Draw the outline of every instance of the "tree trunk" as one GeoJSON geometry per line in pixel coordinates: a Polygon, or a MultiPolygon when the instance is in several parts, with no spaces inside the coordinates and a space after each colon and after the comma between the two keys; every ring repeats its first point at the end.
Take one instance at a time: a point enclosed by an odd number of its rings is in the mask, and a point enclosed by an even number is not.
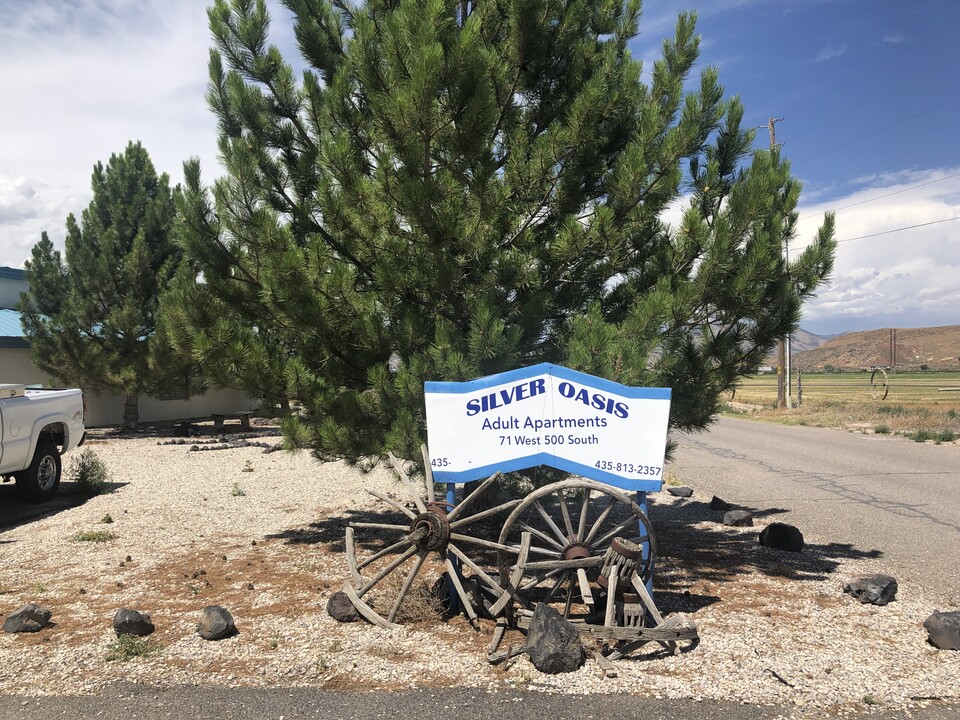
{"type": "Polygon", "coordinates": [[[125,397],[123,421],[123,431],[133,431],[138,428],[139,416],[139,392],[127,392],[125,397]]]}

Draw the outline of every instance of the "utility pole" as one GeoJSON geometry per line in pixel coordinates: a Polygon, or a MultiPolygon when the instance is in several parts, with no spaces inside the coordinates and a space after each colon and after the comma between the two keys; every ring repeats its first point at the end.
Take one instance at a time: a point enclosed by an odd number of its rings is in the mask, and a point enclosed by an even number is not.
{"type": "MultiPolygon", "coordinates": [[[[785,342],[783,337],[778,342],[778,392],[777,407],[781,409],[791,409],[790,384],[790,335],[788,334],[785,342]]],[[[775,123],[780,122],[784,119],[770,117],[767,126],[769,132],[771,153],[779,147],[776,141],[775,128],[775,123]]],[[[789,261],[789,250],[788,239],[784,238],[785,247],[783,248],[787,264],[789,261]]]]}

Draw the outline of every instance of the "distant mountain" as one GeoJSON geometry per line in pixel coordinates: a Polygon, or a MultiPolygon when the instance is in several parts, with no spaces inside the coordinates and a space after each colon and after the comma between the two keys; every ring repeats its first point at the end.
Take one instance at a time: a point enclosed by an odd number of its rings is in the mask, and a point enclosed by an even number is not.
{"type": "Polygon", "coordinates": [[[792,359],[793,367],[800,370],[821,370],[830,365],[839,369],[856,369],[892,365],[895,357],[897,367],[918,368],[925,364],[929,369],[960,370],[960,325],[938,327],[920,328],[883,329],[845,333],[825,341],[809,349],[799,350],[796,341],[793,346],[792,359]],[[890,350],[893,343],[895,350],[890,350]]]}
{"type": "Polygon", "coordinates": [[[792,354],[811,350],[825,343],[829,338],[813,334],[800,328],[790,336],[792,354]]]}

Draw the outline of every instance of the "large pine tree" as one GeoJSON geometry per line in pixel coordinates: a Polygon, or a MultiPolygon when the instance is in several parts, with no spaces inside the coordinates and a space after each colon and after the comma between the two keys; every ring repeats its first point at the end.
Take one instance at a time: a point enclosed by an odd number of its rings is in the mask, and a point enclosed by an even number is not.
{"type": "Polygon", "coordinates": [[[778,152],[752,151],[753,131],[741,126],[743,108],[736,97],[726,99],[715,69],[705,68],[687,93],[699,46],[693,14],[682,14],[647,83],[627,44],[638,34],[640,0],[370,0],[356,5],[335,0],[283,0],[294,19],[302,76],[268,42],[269,21],[263,0],[217,0],[208,13],[213,39],[208,100],[219,121],[219,145],[227,174],[205,188],[197,161],[188,162],[178,238],[193,263],[167,298],[167,327],[178,349],[199,361],[228,369],[253,393],[296,400],[303,410],[285,423],[291,442],[313,447],[319,456],[355,458],[388,450],[413,458],[424,435],[423,380],[462,380],[547,360],[628,384],[672,386],[672,428],[703,428],[717,409],[719,395],[756,367],[778,338],[797,326],[801,304],[832,270],[833,217],[788,267],[780,249],[795,233],[799,185],[778,152]],[[678,208],[673,224],[664,219],[669,208],[678,208]]]}
{"type": "Polygon", "coordinates": [[[93,198],[78,222],[72,213],[66,221],[65,261],[44,232],[24,267],[31,292],[23,297],[20,308],[35,365],[63,381],[89,390],[117,392],[125,395],[123,421],[126,429],[136,428],[139,417],[139,394],[183,389],[189,378],[189,366],[157,335],[156,314],[160,293],[173,276],[182,253],[169,239],[176,209],[166,173],[158,176],[145,149],[138,143],[130,143],[122,154],[113,154],[106,166],[97,162],[92,175],[93,198]]]}

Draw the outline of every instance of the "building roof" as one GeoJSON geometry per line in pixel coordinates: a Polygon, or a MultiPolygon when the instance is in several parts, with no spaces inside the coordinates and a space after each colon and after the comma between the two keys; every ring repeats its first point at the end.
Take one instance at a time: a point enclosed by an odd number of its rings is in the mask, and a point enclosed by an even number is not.
{"type": "Polygon", "coordinates": [[[29,345],[24,335],[21,323],[21,317],[20,313],[14,310],[4,309],[0,309],[0,348],[27,348],[29,345]]]}
{"type": "Polygon", "coordinates": [[[22,281],[26,281],[25,273],[23,269],[13,268],[2,266],[0,266],[0,279],[5,279],[22,281]]]}

